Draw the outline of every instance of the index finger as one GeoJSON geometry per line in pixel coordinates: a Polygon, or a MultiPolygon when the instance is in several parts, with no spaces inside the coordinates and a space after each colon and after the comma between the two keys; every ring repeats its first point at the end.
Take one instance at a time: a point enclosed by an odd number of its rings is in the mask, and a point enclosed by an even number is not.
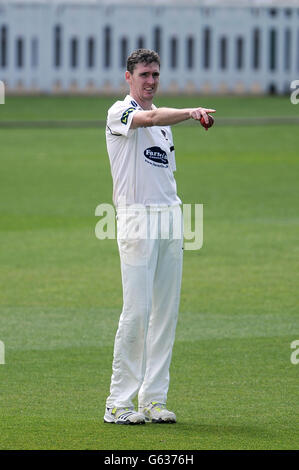
{"type": "Polygon", "coordinates": [[[213,113],[217,111],[215,109],[211,109],[203,108],[206,113],[213,113]]]}

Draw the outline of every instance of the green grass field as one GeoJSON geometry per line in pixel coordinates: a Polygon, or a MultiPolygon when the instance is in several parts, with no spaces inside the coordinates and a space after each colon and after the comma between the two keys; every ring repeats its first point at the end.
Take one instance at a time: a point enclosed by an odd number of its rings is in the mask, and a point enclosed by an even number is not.
{"type": "MultiPolygon", "coordinates": [[[[177,413],[177,425],[116,426],[103,424],[105,400],[109,390],[114,336],[122,304],[120,269],[116,241],[100,241],[95,236],[95,207],[102,202],[111,203],[112,185],[103,129],[0,129],[1,191],[1,245],[0,338],[5,344],[5,364],[0,366],[0,449],[146,449],[150,450],[229,449],[298,449],[298,366],[291,363],[291,342],[299,338],[298,306],[299,264],[298,260],[299,200],[298,188],[299,176],[298,125],[217,126],[217,119],[215,127],[207,132],[201,128],[176,125],[173,129],[176,151],[178,192],[184,203],[202,203],[204,207],[204,244],[200,251],[185,251],[180,313],[173,355],[168,405],[177,413]]],[[[33,98],[7,97],[5,105],[0,106],[0,120],[103,119],[114,98],[37,97],[33,98]]],[[[256,98],[208,97],[159,97],[157,104],[181,107],[199,105],[216,107],[216,116],[298,116],[299,106],[291,105],[287,97],[256,98]]]]}

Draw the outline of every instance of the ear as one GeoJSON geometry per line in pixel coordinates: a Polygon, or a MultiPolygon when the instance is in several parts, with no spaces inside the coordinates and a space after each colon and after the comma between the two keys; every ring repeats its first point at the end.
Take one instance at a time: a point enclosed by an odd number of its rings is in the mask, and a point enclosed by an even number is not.
{"type": "Polygon", "coordinates": [[[126,71],[125,74],[125,80],[128,82],[130,82],[131,75],[129,71],[126,71]]]}

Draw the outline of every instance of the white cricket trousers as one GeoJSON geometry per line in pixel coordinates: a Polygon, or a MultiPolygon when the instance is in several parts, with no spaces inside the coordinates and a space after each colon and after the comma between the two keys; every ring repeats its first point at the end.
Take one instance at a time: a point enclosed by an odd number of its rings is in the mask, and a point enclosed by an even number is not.
{"type": "Polygon", "coordinates": [[[105,404],[109,407],[133,407],[133,399],[138,395],[138,406],[143,407],[152,401],[166,404],[169,382],[169,372],[179,307],[182,273],[183,251],[183,220],[181,208],[177,205],[157,208],[145,207],[138,212],[138,224],[136,224],[136,210],[117,211],[117,233],[120,257],[123,292],[123,309],[121,314],[115,339],[110,394],[105,404]]]}

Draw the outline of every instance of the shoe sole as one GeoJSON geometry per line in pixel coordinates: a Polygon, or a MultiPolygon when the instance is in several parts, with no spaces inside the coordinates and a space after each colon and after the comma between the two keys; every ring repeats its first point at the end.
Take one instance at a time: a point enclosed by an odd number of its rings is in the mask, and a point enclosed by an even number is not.
{"type": "Polygon", "coordinates": [[[156,419],[151,419],[147,417],[146,418],[146,422],[156,424],[175,424],[177,422],[176,419],[169,419],[163,420],[162,418],[156,419]]]}
{"type": "Polygon", "coordinates": [[[128,421],[124,422],[110,421],[108,421],[104,419],[104,423],[110,424],[127,425],[143,425],[146,423],[144,422],[136,422],[138,423],[128,421]]]}

